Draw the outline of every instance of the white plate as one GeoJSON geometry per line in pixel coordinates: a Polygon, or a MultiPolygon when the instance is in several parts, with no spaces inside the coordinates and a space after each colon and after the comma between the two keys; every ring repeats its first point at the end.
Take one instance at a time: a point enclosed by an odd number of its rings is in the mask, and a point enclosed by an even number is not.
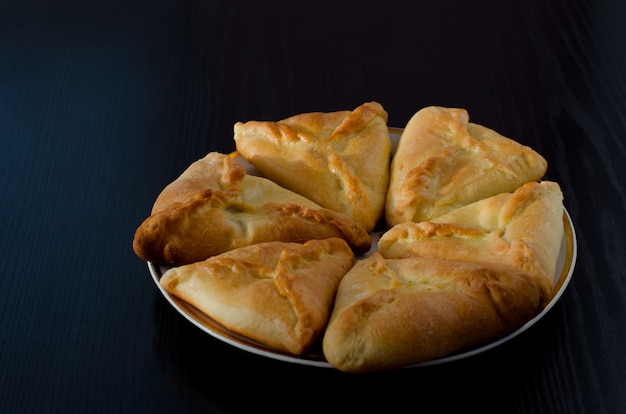
{"type": "MultiPolygon", "coordinates": [[[[184,317],[197,327],[215,338],[247,352],[274,359],[296,364],[332,368],[323,355],[319,347],[302,356],[296,356],[280,352],[231,331],[222,326],[191,305],[164,290],[159,281],[163,274],[169,267],[156,265],[148,261],[148,268],[153,279],[158,288],[170,304],[184,317]]],[[[577,255],[577,243],[574,227],[568,212],[564,209],[564,233],[556,269],[557,287],[556,293],[546,307],[537,315],[517,330],[506,336],[484,345],[436,359],[409,366],[407,368],[435,365],[463,359],[486,351],[505,343],[528,329],[545,316],[550,309],[555,305],[562,295],[570,282],[575,266],[577,255]]],[[[396,128],[389,128],[394,150],[403,129],[396,128]]],[[[372,233],[372,250],[366,254],[369,255],[377,247],[377,243],[380,233],[372,233]]],[[[248,164],[249,173],[252,167],[248,164]]]]}

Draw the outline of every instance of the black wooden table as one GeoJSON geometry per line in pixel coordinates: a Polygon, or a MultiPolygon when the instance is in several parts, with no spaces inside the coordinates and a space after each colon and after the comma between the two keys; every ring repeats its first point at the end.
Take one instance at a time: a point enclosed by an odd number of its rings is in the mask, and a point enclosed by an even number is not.
{"type": "Polygon", "coordinates": [[[144,1],[0,0],[0,253],[0,413],[101,412],[292,412],[381,411],[441,412],[452,407],[502,413],[625,413],[626,405],[626,181],[626,2],[614,0],[498,1],[347,2],[144,1]],[[211,337],[188,322],[167,303],[150,278],[146,264],[132,253],[132,237],[161,189],[194,161],[210,151],[233,151],[232,126],[237,121],[282,119],[302,112],[348,110],[373,99],[389,111],[389,126],[402,127],[417,110],[429,105],[467,108],[472,120],[537,149],[549,162],[546,178],[560,182],[577,235],[578,258],[571,282],[557,305],[534,326],[512,340],[479,355],[446,364],[367,375],[347,375],[333,369],[302,366],[248,353],[211,337]]]}

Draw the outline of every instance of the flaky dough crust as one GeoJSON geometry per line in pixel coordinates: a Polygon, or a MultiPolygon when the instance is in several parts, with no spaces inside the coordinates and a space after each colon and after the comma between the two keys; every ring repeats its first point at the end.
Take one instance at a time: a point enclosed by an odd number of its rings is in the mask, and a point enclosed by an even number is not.
{"type": "Polygon", "coordinates": [[[391,145],[387,125],[387,114],[381,105],[375,102],[368,102],[351,111],[340,111],[327,113],[315,112],[296,115],[278,122],[260,121],[237,122],[234,126],[234,134],[237,150],[243,157],[257,168],[261,174],[282,186],[305,196],[323,207],[348,215],[364,227],[367,232],[372,230],[382,215],[388,185],[391,145]]]}
{"type": "Polygon", "coordinates": [[[401,223],[388,230],[378,241],[379,251],[370,258],[357,263],[340,284],[333,313],[323,341],[324,354],[330,363],[342,370],[352,372],[367,372],[415,364],[497,339],[519,328],[547,305],[553,296],[555,284],[555,269],[563,235],[563,214],[562,193],[557,183],[545,181],[527,183],[512,193],[505,193],[487,198],[452,211],[431,221],[401,223]]]}
{"type": "Polygon", "coordinates": [[[557,183],[549,181],[527,183],[513,192],[496,195],[460,208],[430,221],[416,223],[410,222],[399,224],[388,230],[378,241],[379,252],[387,258],[427,257],[456,260],[486,264],[501,264],[516,268],[534,278],[543,291],[542,302],[543,306],[551,299],[555,284],[556,266],[564,231],[563,218],[564,212],[562,191],[557,183]]]}
{"type": "Polygon", "coordinates": [[[281,187],[265,178],[247,175],[244,168],[227,155],[214,152],[195,162],[178,178],[167,186],[156,199],[151,215],[137,228],[133,242],[134,252],[143,259],[161,264],[176,265],[192,263],[243,246],[270,241],[305,242],[312,239],[341,238],[347,241],[357,254],[365,252],[372,246],[370,236],[360,225],[345,215],[323,208],[303,197],[281,187]]]}
{"type": "Polygon", "coordinates": [[[533,278],[510,267],[495,265],[486,266],[468,262],[427,258],[385,259],[378,253],[374,253],[370,258],[357,262],[340,282],[333,311],[323,338],[323,352],[330,364],[345,372],[373,372],[412,365],[494,340],[520,327],[534,315],[540,307],[541,291],[533,278]]]}
{"type": "Polygon", "coordinates": [[[315,240],[302,244],[278,242],[262,243],[233,250],[203,261],[171,269],[164,273],[160,283],[167,291],[191,304],[228,329],[280,351],[298,355],[306,353],[321,334],[326,326],[339,282],[354,263],[354,254],[343,239],[333,238],[322,240],[315,240]]]}
{"type": "Polygon", "coordinates": [[[504,192],[510,192],[527,182],[541,180],[547,169],[547,161],[534,150],[481,125],[469,123],[469,115],[466,109],[434,107],[421,108],[408,122],[403,132],[391,163],[389,188],[387,193],[385,216],[389,227],[404,222],[429,220],[461,206],[504,192]]]}

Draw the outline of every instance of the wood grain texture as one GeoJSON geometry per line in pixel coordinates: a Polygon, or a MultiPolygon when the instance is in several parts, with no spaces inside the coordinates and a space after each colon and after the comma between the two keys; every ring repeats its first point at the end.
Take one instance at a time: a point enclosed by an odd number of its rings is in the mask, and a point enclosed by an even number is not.
{"type": "Polygon", "coordinates": [[[353,410],[400,409],[411,403],[503,413],[626,413],[626,241],[626,182],[623,167],[626,163],[626,3],[617,1],[567,0],[515,2],[394,1],[367,8],[360,2],[131,1],[127,2],[0,0],[0,227],[0,275],[0,412],[249,412],[250,408],[292,412],[276,394],[293,395],[313,410],[326,411],[329,405],[353,410]],[[280,119],[302,112],[350,109],[370,99],[380,102],[389,113],[389,125],[402,127],[415,112],[428,104],[467,107],[472,120],[537,149],[549,162],[547,177],[560,183],[577,232],[579,255],[572,282],[559,303],[543,320],[519,337],[487,353],[447,365],[362,376],[346,376],[335,371],[291,365],[251,355],[214,340],[184,320],[161,298],[144,265],[132,252],[132,235],[162,187],[210,150],[233,151],[232,128],[235,121],[280,119]]]}

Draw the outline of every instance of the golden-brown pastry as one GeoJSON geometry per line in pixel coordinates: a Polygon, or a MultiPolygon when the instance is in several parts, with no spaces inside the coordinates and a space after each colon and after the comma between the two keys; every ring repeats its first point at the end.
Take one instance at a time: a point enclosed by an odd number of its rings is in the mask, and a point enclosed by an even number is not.
{"type": "Polygon", "coordinates": [[[541,289],[533,278],[513,268],[493,264],[488,266],[468,262],[427,258],[385,259],[377,252],[368,258],[357,262],[340,282],[333,311],[323,338],[323,352],[329,363],[342,371],[351,372],[371,372],[407,366],[440,357],[497,339],[517,329],[536,314],[541,305],[541,289]]]}
{"type": "Polygon", "coordinates": [[[348,215],[364,227],[367,232],[371,231],[382,215],[388,183],[391,146],[387,125],[387,112],[377,102],[368,102],[351,111],[340,111],[328,113],[316,112],[300,114],[277,122],[261,121],[237,122],[234,126],[234,134],[237,150],[244,158],[256,167],[261,174],[282,186],[305,196],[321,206],[348,215]]]}
{"type": "Polygon", "coordinates": [[[531,181],[509,193],[501,193],[458,208],[429,221],[399,223],[383,234],[378,243],[378,251],[369,258],[357,262],[340,283],[333,311],[323,341],[323,352],[330,364],[346,372],[367,372],[406,366],[444,356],[498,339],[519,328],[544,308],[552,298],[556,281],[555,271],[563,235],[563,195],[558,184],[550,181],[537,182],[531,181]]]}
{"type": "Polygon", "coordinates": [[[425,107],[413,115],[405,127],[391,163],[389,188],[387,193],[385,216],[389,227],[407,221],[426,221],[459,207],[499,193],[511,192],[525,183],[541,179],[546,172],[547,162],[542,156],[530,148],[487,128],[469,122],[469,114],[465,109],[434,107],[425,107]]]}
{"type": "Polygon", "coordinates": [[[387,258],[426,257],[465,261],[486,264],[502,264],[512,266],[533,277],[543,289],[543,305],[551,299],[556,280],[556,267],[564,231],[563,216],[564,212],[562,191],[557,183],[548,181],[527,183],[512,193],[504,193],[475,202],[429,221],[416,223],[408,222],[396,225],[383,234],[378,243],[380,253],[387,258]]]}
{"type": "Polygon", "coordinates": [[[357,254],[365,252],[372,246],[370,236],[360,225],[347,216],[321,207],[302,196],[281,187],[267,179],[246,174],[244,168],[227,155],[213,152],[190,165],[188,169],[164,189],[155,202],[152,213],[137,229],[133,242],[134,252],[143,259],[161,264],[178,265],[190,263],[240,247],[270,241],[303,242],[313,239],[322,239],[337,237],[345,239],[357,254]]]}
{"type": "Polygon", "coordinates": [[[170,269],[163,274],[160,283],[167,291],[191,304],[228,329],[280,351],[298,355],[306,353],[323,331],[327,323],[339,282],[354,263],[354,254],[344,240],[336,238],[315,240],[302,244],[278,242],[270,242],[239,248],[199,262],[170,269]]]}

